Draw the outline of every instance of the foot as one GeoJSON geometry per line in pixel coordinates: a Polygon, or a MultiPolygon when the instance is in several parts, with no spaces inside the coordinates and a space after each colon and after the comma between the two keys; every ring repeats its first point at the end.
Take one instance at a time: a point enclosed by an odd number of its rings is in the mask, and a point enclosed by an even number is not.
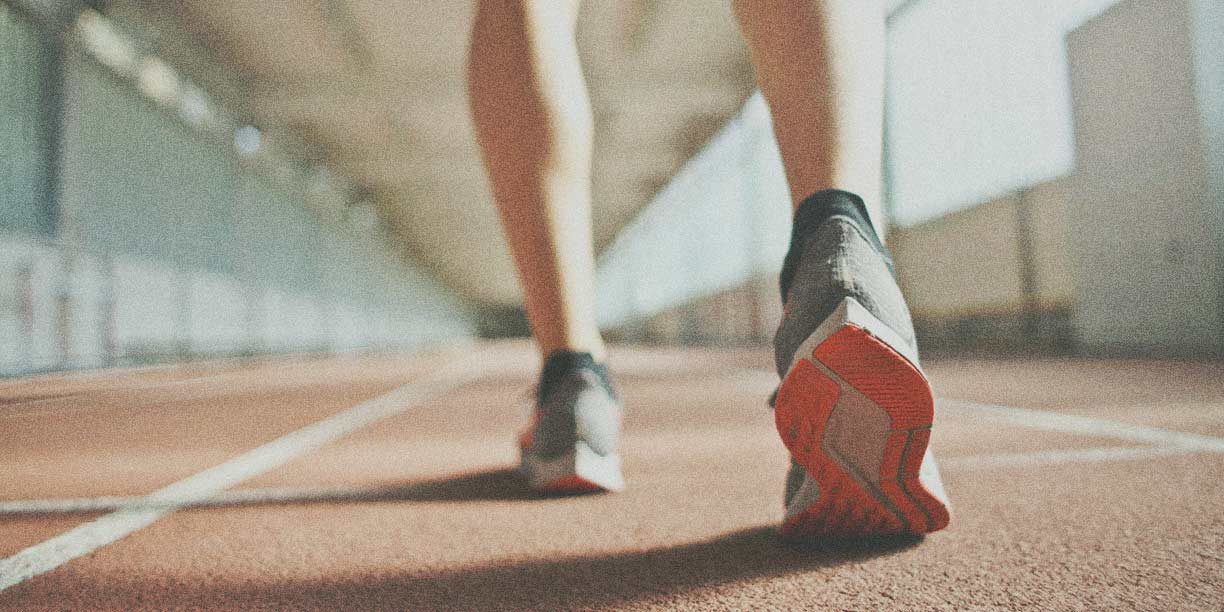
{"type": "Polygon", "coordinates": [[[622,407],[603,365],[595,363],[590,354],[556,350],[545,362],[537,392],[533,423],[519,436],[520,470],[533,490],[546,493],[573,493],[621,490],[625,487],[617,450],[622,416],[622,407]]]}
{"type": "Polygon", "coordinates": [[[934,413],[931,387],[919,365],[911,319],[893,275],[890,258],[875,233],[861,199],[847,192],[825,191],[810,197],[796,214],[795,231],[782,276],[785,315],[775,337],[775,359],[782,382],[775,400],[776,426],[793,460],[787,480],[786,511],[781,533],[788,538],[928,533],[944,528],[949,522],[948,504],[928,445],[934,413]]]}

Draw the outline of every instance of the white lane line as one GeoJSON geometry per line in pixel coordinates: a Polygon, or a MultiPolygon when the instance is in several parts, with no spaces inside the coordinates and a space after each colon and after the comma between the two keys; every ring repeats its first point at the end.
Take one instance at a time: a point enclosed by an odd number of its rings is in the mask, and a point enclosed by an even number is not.
{"type": "Polygon", "coordinates": [[[72,498],[59,498],[24,500],[15,500],[0,502],[0,515],[10,515],[56,513],[64,514],[109,511],[136,505],[143,500],[143,496],[100,496],[96,497],[72,498]]]}
{"type": "Polygon", "coordinates": [[[68,514],[125,510],[173,508],[177,509],[303,502],[330,502],[367,501],[396,498],[398,491],[405,491],[410,485],[399,487],[390,485],[385,487],[370,486],[334,487],[288,487],[252,488],[223,491],[205,498],[150,501],[144,496],[107,496],[72,498],[51,498],[0,502],[0,515],[68,514]]]}
{"type": "Polygon", "coordinates": [[[480,371],[480,367],[472,367],[475,356],[470,356],[382,396],[368,400],[333,416],[285,435],[221,464],[188,477],[141,498],[136,506],[123,508],[21,551],[0,561],[0,592],[109,544],[145,527],[180,508],[211,497],[248,479],[262,474],[325,444],[381,420],[394,416],[439,394],[476,379],[480,371]]]}
{"type": "Polygon", "coordinates": [[[996,405],[949,399],[942,399],[939,403],[940,408],[952,408],[983,415],[1012,424],[1051,431],[1081,435],[1107,437],[1165,447],[1173,447],[1189,450],[1224,453],[1224,438],[1180,432],[1089,417],[1055,412],[996,405]]]}
{"type": "Polygon", "coordinates": [[[1148,459],[1193,454],[1201,451],[1192,448],[1169,446],[1145,446],[1141,447],[1102,447],[1009,453],[992,453],[939,459],[940,468],[950,471],[1045,466],[1080,463],[1096,463],[1148,459]]]}

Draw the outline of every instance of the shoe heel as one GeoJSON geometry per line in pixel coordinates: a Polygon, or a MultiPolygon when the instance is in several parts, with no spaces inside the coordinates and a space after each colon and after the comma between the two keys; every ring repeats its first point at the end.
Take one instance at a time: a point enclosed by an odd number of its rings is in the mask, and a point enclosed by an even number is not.
{"type": "Polygon", "coordinates": [[[625,482],[622,474],[620,458],[617,454],[601,455],[592,450],[585,442],[579,441],[572,451],[556,458],[546,459],[524,455],[520,469],[527,477],[529,487],[537,492],[550,493],[574,493],[603,491],[616,492],[625,489],[625,482]]]}
{"type": "Polygon", "coordinates": [[[847,297],[801,346],[778,392],[774,415],[779,433],[792,456],[815,482],[818,495],[796,496],[783,525],[783,533],[790,536],[925,533],[944,528],[949,520],[947,508],[918,478],[929,440],[935,407],[929,383],[919,367],[912,348],[854,299],[847,297]]]}

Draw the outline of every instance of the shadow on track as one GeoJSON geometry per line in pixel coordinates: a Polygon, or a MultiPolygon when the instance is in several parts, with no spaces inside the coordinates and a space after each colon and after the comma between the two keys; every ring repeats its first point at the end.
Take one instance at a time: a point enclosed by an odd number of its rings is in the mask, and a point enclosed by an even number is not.
{"type": "Polygon", "coordinates": [[[378,571],[363,575],[305,580],[180,583],[173,589],[151,592],[147,583],[129,576],[90,588],[91,597],[118,603],[138,601],[147,606],[242,609],[248,607],[323,610],[545,610],[614,607],[646,601],[666,606],[679,604],[687,594],[759,580],[827,569],[905,550],[918,543],[919,539],[859,540],[799,548],[783,544],[774,528],[762,527],[728,533],[710,540],[671,547],[611,554],[545,559],[506,559],[479,565],[417,572],[378,571]]]}
{"type": "MultiPolygon", "coordinates": [[[[783,542],[774,527],[758,527],[724,534],[712,539],[674,546],[603,554],[542,558],[501,558],[474,565],[447,567],[368,568],[364,573],[335,576],[321,575],[311,579],[231,580],[227,578],[175,584],[174,588],[150,589],[147,580],[133,576],[110,576],[86,588],[93,606],[112,601],[119,610],[131,604],[159,609],[200,608],[246,609],[251,608],[329,610],[544,610],[613,607],[647,601],[668,605],[678,604],[687,594],[760,580],[829,569],[907,550],[920,540],[915,538],[846,540],[799,546],[783,542]]],[[[217,507],[382,502],[470,502],[537,499],[511,469],[494,469],[390,486],[343,489],[261,489],[234,491],[203,505],[217,507]]]]}

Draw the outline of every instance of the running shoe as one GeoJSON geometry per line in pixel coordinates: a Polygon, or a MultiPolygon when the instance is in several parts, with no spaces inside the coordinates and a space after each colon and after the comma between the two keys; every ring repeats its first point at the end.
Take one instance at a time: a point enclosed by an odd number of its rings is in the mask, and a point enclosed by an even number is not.
{"type": "Polygon", "coordinates": [[[558,494],[622,490],[624,486],[618,447],[622,416],[622,406],[603,364],[596,363],[588,352],[555,351],[546,359],[537,389],[532,424],[519,436],[520,470],[530,488],[538,492],[558,494]]]}
{"type": "Polygon", "coordinates": [[[894,277],[891,258],[875,232],[862,200],[854,194],[830,189],[813,195],[797,210],[792,241],[781,276],[784,316],[775,337],[775,363],[782,381],[774,400],[776,427],[793,460],[787,480],[782,536],[791,539],[928,533],[944,528],[949,522],[948,503],[928,446],[934,414],[933,391],[919,364],[911,317],[894,277]]]}

